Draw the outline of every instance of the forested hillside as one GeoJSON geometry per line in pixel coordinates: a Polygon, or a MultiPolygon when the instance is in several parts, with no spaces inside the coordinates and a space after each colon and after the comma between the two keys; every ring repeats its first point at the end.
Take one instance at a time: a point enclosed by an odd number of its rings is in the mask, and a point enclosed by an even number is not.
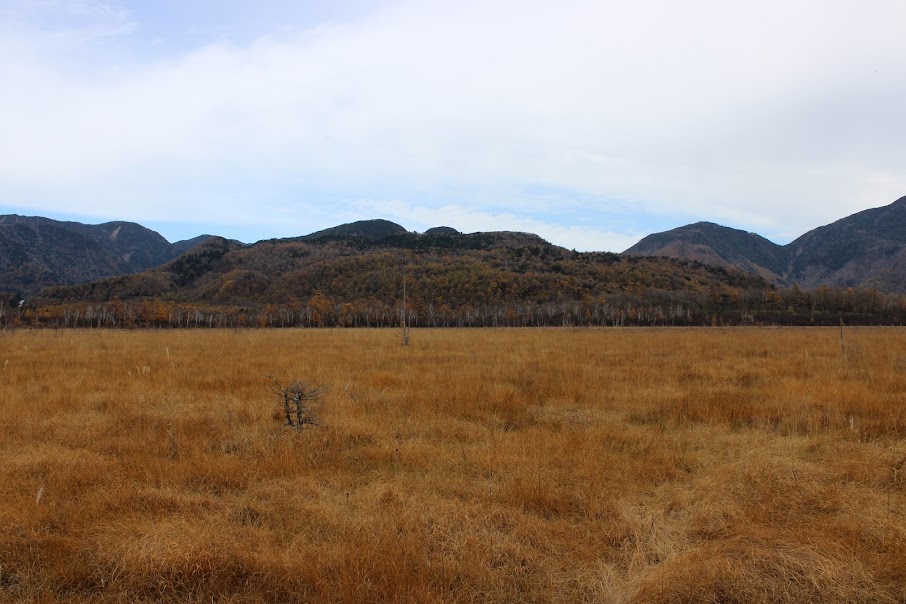
{"type": "Polygon", "coordinates": [[[158,266],[205,240],[207,235],[172,244],[156,232],[136,223],[118,221],[95,225],[16,215],[0,215],[0,292],[9,292],[28,296],[47,286],[81,283],[112,276],[135,273],[158,266]]]}
{"type": "Polygon", "coordinates": [[[28,310],[36,323],[49,325],[184,326],[392,326],[401,322],[403,281],[407,287],[406,320],[416,326],[676,325],[783,323],[835,323],[843,311],[861,323],[897,323],[903,311],[899,298],[874,291],[785,291],[752,274],[693,261],[574,252],[551,244],[533,234],[507,232],[466,234],[444,231],[422,235],[394,230],[377,234],[343,233],[315,238],[264,241],[249,247],[216,237],[157,269],[76,286],[49,288],[29,302],[28,310]]]}

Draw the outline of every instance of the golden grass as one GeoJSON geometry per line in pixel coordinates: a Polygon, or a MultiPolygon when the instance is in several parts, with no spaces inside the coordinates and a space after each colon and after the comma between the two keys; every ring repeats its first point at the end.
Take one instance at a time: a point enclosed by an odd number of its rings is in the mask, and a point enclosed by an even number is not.
{"type": "Polygon", "coordinates": [[[903,602],[906,593],[906,332],[896,329],[848,329],[846,357],[840,356],[839,331],[814,329],[590,330],[413,330],[411,347],[400,347],[396,331],[25,331],[0,334],[0,602],[903,602]],[[321,416],[324,427],[295,431],[285,428],[265,374],[331,385],[321,416]]]}

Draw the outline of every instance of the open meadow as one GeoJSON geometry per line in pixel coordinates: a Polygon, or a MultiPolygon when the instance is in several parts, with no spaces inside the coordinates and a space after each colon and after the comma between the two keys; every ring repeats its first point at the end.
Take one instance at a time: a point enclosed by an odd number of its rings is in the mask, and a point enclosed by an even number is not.
{"type": "Polygon", "coordinates": [[[846,328],[843,352],[839,329],[584,329],[412,330],[410,347],[402,347],[396,330],[23,330],[0,333],[0,602],[902,602],[906,601],[906,330],[846,328]],[[289,429],[267,376],[328,386],[314,428],[289,429]]]}

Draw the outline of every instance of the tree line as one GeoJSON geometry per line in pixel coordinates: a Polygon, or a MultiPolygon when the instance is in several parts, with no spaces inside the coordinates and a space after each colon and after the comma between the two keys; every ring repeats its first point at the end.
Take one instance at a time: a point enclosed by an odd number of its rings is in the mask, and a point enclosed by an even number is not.
{"type": "Polygon", "coordinates": [[[308,297],[281,303],[222,304],[154,299],[68,302],[35,306],[14,297],[0,297],[0,326],[68,328],[185,328],[398,327],[404,312],[411,327],[580,327],[790,325],[836,325],[841,319],[851,325],[902,325],[906,319],[906,296],[884,293],[872,288],[819,288],[808,291],[795,286],[785,289],[763,288],[714,288],[700,292],[632,288],[612,294],[585,295],[578,299],[535,301],[511,301],[494,303],[444,302],[418,295],[417,287],[412,287],[404,310],[402,300],[338,297],[319,291],[308,297]]]}

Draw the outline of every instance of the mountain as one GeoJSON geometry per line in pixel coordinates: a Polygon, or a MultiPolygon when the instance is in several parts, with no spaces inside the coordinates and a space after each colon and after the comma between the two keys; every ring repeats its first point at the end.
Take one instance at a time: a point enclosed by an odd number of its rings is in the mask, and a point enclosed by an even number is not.
{"type": "Polygon", "coordinates": [[[385,237],[407,233],[406,229],[400,225],[383,219],[375,219],[373,220],[366,220],[349,223],[326,229],[298,238],[302,240],[319,240],[355,238],[370,239],[380,239],[385,237]]]}
{"type": "MultiPolygon", "coordinates": [[[[54,290],[69,301],[78,294],[94,300],[105,291],[124,297],[171,295],[174,299],[256,303],[296,299],[327,287],[313,271],[322,270],[321,278],[340,269],[339,283],[358,283],[362,291],[342,290],[342,297],[356,297],[375,289],[342,271],[375,271],[375,257],[409,258],[418,262],[431,257],[435,263],[451,262],[465,272],[466,266],[487,278],[489,265],[499,272],[485,286],[502,291],[519,291],[528,273],[545,276],[530,291],[551,290],[552,275],[570,274],[581,280],[608,278],[604,285],[566,285],[569,295],[595,295],[599,291],[623,291],[638,286],[676,292],[720,288],[740,270],[774,285],[789,286],[797,282],[802,288],[867,286],[885,292],[906,292],[906,196],[889,206],[864,211],[812,231],[783,247],[755,234],[704,221],[648,236],[624,252],[629,257],[669,257],[682,263],[645,262],[645,271],[658,278],[633,281],[627,264],[617,263],[626,274],[583,273],[582,263],[610,255],[571,255],[531,233],[505,232],[462,233],[447,226],[434,227],[421,234],[407,231],[403,226],[386,220],[365,220],[344,224],[299,237],[264,241],[251,246],[206,235],[171,244],[156,232],[134,223],[116,222],[93,225],[14,215],[0,216],[0,291],[30,296],[45,287],[93,282],[89,289],[54,290]],[[716,267],[723,271],[700,275],[700,265],[716,267]],[[97,280],[125,275],[139,276],[101,283],[97,280]],[[673,279],[667,277],[669,270],[677,272],[673,279]],[[215,256],[223,261],[212,264],[215,256]]],[[[438,297],[453,293],[449,288],[437,287],[438,297]]],[[[515,294],[498,298],[516,303],[515,294]]]]}
{"type": "Polygon", "coordinates": [[[623,253],[628,255],[659,256],[698,261],[717,266],[731,267],[764,277],[779,285],[790,285],[796,283],[805,288],[815,288],[824,285],[832,287],[873,287],[883,291],[906,293],[906,196],[887,206],[863,211],[811,231],[785,246],[777,245],[758,235],[710,223],[702,222],[647,236],[623,253]]]}
{"type": "Polygon", "coordinates": [[[458,235],[461,233],[459,231],[451,227],[445,226],[441,226],[437,227],[433,227],[426,230],[424,234],[427,235],[458,235]]]}
{"type": "Polygon", "coordinates": [[[885,291],[906,292],[906,196],[887,206],[863,211],[806,233],[788,245],[790,257],[786,280],[798,282],[803,287],[812,288],[823,284],[834,287],[869,286],[885,291]]]}
{"type": "Polygon", "coordinates": [[[0,215],[0,291],[17,292],[22,295],[30,295],[47,286],[80,283],[117,275],[136,273],[162,264],[186,250],[195,240],[171,244],[159,234],[136,223],[118,221],[95,225],[15,215],[0,215]]]}
{"type": "MultiPolygon", "coordinates": [[[[795,265],[786,246],[778,246],[756,235],[708,223],[700,223],[648,238],[644,243],[653,253],[684,253],[687,259],[570,251],[531,233],[505,232],[460,233],[450,228],[435,228],[419,235],[389,221],[360,221],[296,238],[266,240],[250,245],[213,236],[157,268],[76,285],[48,287],[30,298],[24,320],[56,326],[211,326],[395,326],[400,323],[402,279],[407,283],[406,317],[417,326],[670,325],[837,324],[841,316],[850,324],[903,324],[906,310],[897,297],[863,289],[850,293],[835,289],[819,293],[776,289],[768,279],[779,282],[795,265]]],[[[866,231],[882,229],[893,217],[868,214],[866,231]]],[[[818,254],[823,236],[807,238],[818,254]]]]}
{"type": "Polygon", "coordinates": [[[171,246],[171,251],[174,256],[179,255],[214,237],[213,235],[205,234],[190,239],[174,242],[171,246]]]}
{"type": "Polygon", "coordinates": [[[788,252],[782,247],[756,234],[723,226],[708,222],[699,222],[668,231],[649,235],[623,253],[630,255],[663,256],[696,261],[711,265],[730,267],[759,275],[769,280],[778,280],[786,268],[788,252]]]}
{"type": "MultiPolygon", "coordinates": [[[[31,302],[48,316],[58,316],[66,306],[103,303],[168,304],[184,308],[206,308],[209,315],[258,316],[263,312],[282,313],[283,321],[300,321],[299,315],[317,307],[336,324],[354,320],[367,324],[397,320],[403,272],[409,282],[408,300],[419,317],[437,317],[440,312],[453,313],[474,325],[476,315],[525,324],[550,324],[567,308],[577,317],[581,311],[588,321],[594,311],[600,324],[606,306],[613,322],[618,304],[634,308],[642,303],[650,305],[644,321],[692,320],[688,308],[744,298],[748,292],[771,288],[763,279],[739,271],[668,259],[624,257],[610,253],[577,253],[552,244],[535,235],[515,232],[415,234],[383,226],[388,236],[364,236],[358,229],[346,236],[265,240],[249,246],[214,237],[160,267],[137,274],[110,278],[86,284],[45,289],[31,302]]],[[[632,320],[640,320],[640,312],[633,310],[632,320]]],[[[630,310],[621,310],[624,321],[630,310]]]]}

